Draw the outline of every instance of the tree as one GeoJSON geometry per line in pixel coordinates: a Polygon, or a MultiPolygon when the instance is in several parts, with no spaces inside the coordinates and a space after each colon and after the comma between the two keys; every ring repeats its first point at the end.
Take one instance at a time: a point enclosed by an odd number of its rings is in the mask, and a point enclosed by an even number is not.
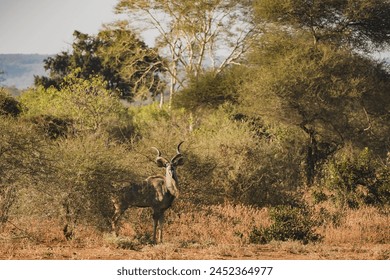
{"type": "MultiPolygon", "coordinates": [[[[158,32],[157,45],[161,51],[162,56],[167,58],[169,62],[166,68],[169,75],[170,93],[170,102],[174,93],[185,85],[189,77],[197,77],[206,70],[213,71],[217,74],[228,66],[237,62],[248,48],[248,39],[254,34],[248,6],[249,1],[225,0],[190,0],[186,1],[180,0],[120,0],[116,8],[118,13],[128,13],[131,17],[131,24],[135,27],[152,30],[158,32]]],[[[161,103],[164,101],[162,95],[161,103]]]]}
{"type": "Polygon", "coordinates": [[[142,41],[138,37],[134,32],[131,32],[126,21],[122,21],[113,24],[107,25],[100,31],[97,37],[101,42],[101,46],[97,50],[97,56],[101,58],[101,62],[103,67],[103,77],[112,76],[112,79],[105,79],[109,84],[109,88],[121,88],[119,89],[130,91],[130,95],[140,96],[145,98],[151,94],[154,96],[162,92],[164,85],[160,78],[160,74],[164,72],[164,61],[160,58],[155,49],[150,48],[142,41]]]}
{"type": "Polygon", "coordinates": [[[44,150],[44,143],[40,137],[34,131],[31,126],[16,119],[3,116],[0,115],[0,203],[0,232],[8,219],[9,211],[16,199],[18,190],[23,187],[33,187],[38,178],[48,172],[48,165],[46,161],[44,150]]]}
{"type": "Polygon", "coordinates": [[[49,116],[61,119],[68,122],[72,122],[77,132],[81,132],[100,133],[115,125],[121,125],[121,123],[128,123],[129,119],[125,109],[118,96],[106,89],[107,84],[102,77],[96,76],[88,79],[80,78],[80,69],[77,69],[64,78],[59,90],[53,88],[45,89],[41,87],[33,88],[23,93],[20,99],[21,103],[27,108],[25,115],[30,117],[45,116],[49,116]]]}
{"type": "Polygon", "coordinates": [[[383,157],[390,142],[389,135],[390,131],[388,110],[390,103],[388,93],[390,89],[390,76],[381,64],[369,58],[356,55],[345,49],[339,49],[327,44],[310,44],[310,36],[306,33],[291,33],[287,31],[263,36],[257,50],[253,52],[249,60],[252,64],[247,76],[248,81],[242,89],[242,97],[249,113],[273,121],[279,121],[299,127],[307,136],[307,142],[305,146],[305,172],[308,185],[312,184],[321,164],[331,155],[350,141],[357,147],[369,147],[383,157]]]}
{"type": "Polygon", "coordinates": [[[241,69],[240,67],[232,67],[215,75],[215,72],[206,72],[196,77],[191,78],[185,88],[177,92],[175,99],[173,101],[173,106],[179,108],[184,108],[190,111],[194,111],[206,109],[215,109],[219,106],[227,102],[236,103],[238,96],[237,89],[242,79],[239,77],[241,69]]]}
{"type": "Polygon", "coordinates": [[[348,45],[358,49],[367,51],[373,48],[381,48],[389,46],[390,38],[390,1],[384,0],[360,0],[356,1],[344,0],[322,0],[318,1],[308,0],[256,0],[254,6],[255,16],[259,22],[270,22],[292,27],[298,30],[305,30],[310,32],[315,43],[322,41],[334,43],[340,46],[344,46],[348,45]]]}
{"type": "Polygon", "coordinates": [[[361,54],[387,47],[390,35],[390,2],[377,0],[350,1],[346,0],[297,1],[283,0],[260,0],[254,2],[254,15],[256,22],[264,27],[265,32],[249,59],[252,63],[248,85],[250,89],[244,94],[251,108],[264,117],[285,122],[300,127],[307,136],[305,171],[307,183],[312,184],[321,164],[331,155],[349,141],[359,147],[367,146],[383,157],[389,142],[389,122],[388,109],[390,101],[387,93],[390,85],[390,76],[383,65],[361,54]],[[260,100],[259,104],[254,107],[253,99],[260,100]]]}
{"type": "Polygon", "coordinates": [[[35,86],[42,85],[46,88],[53,86],[59,89],[65,77],[77,68],[82,69],[79,72],[79,78],[87,79],[92,76],[99,75],[105,80],[107,89],[113,90],[119,93],[121,97],[130,100],[137,95],[141,95],[144,97],[148,94],[156,95],[162,91],[162,85],[158,74],[163,71],[162,67],[163,63],[155,50],[147,47],[145,43],[138,39],[135,33],[130,30],[125,22],[118,22],[113,24],[105,25],[101,31],[96,36],[85,34],[75,30],[74,35],[75,39],[72,45],[73,49],[71,53],[67,52],[63,52],[45,60],[45,69],[51,72],[49,77],[35,77],[35,86]]]}

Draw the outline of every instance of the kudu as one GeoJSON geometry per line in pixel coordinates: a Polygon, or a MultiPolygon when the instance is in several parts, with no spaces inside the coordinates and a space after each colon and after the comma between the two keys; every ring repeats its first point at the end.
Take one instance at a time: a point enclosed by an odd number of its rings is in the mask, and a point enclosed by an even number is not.
{"type": "Polygon", "coordinates": [[[118,190],[113,197],[114,209],[114,214],[112,220],[112,229],[117,235],[117,224],[120,217],[129,207],[150,207],[153,211],[153,241],[155,245],[157,242],[156,234],[158,229],[158,241],[162,243],[162,233],[164,218],[164,212],[169,208],[170,208],[175,198],[179,196],[178,185],[178,181],[176,171],[176,167],[181,165],[184,163],[184,159],[180,151],[180,147],[183,141],[177,145],[177,153],[170,161],[163,157],[162,157],[159,148],[151,147],[157,151],[156,166],[165,168],[165,176],[161,175],[156,175],[148,177],[142,184],[132,184],[118,190]]]}

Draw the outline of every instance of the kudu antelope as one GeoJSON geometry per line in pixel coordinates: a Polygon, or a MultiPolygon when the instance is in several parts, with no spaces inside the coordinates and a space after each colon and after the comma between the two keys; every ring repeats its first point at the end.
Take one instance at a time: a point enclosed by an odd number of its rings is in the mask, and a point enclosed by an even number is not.
{"type": "Polygon", "coordinates": [[[165,176],[161,175],[156,175],[148,177],[142,184],[134,184],[122,188],[117,191],[113,198],[115,211],[112,220],[112,229],[117,235],[117,224],[120,217],[129,207],[150,207],[153,211],[153,242],[157,244],[157,229],[158,231],[158,241],[162,243],[162,231],[164,219],[164,212],[169,208],[170,208],[175,198],[179,196],[178,185],[178,181],[176,171],[176,167],[181,165],[184,163],[184,159],[180,151],[180,147],[183,141],[177,145],[177,153],[170,161],[163,157],[162,157],[159,148],[151,147],[157,151],[156,166],[165,168],[165,176]]]}

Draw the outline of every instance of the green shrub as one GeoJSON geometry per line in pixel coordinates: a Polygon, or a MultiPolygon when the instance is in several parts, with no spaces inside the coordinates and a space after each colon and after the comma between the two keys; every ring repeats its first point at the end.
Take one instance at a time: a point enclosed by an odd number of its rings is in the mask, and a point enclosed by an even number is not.
{"type": "Polygon", "coordinates": [[[57,198],[57,206],[62,208],[62,218],[70,226],[74,228],[76,224],[81,224],[93,226],[101,230],[109,230],[110,222],[110,218],[113,212],[113,208],[111,200],[111,194],[115,185],[125,184],[139,179],[131,169],[131,154],[127,151],[123,145],[118,145],[111,143],[104,137],[84,136],[86,137],[71,138],[60,140],[57,144],[52,146],[52,157],[57,160],[53,161],[54,172],[48,175],[51,181],[49,185],[53,196],[57,198]]]}
{"type": "Polygon", "coordinates": [[[273,224],[266,228],[254,228],[250,235],[250,242],[263,244],[268,243],[273,240],[281,241],[296,240],[300,241],[304,243],[320,241],[321,240],[321,236],[315,232],[316,222],[313,218],[311,212],[307,209],[298,207],[286,206],[280,206],[270,209],[270,217],[273,224]]]}
{"type": "Polygon", "coordinates": [[[201,118],[193,113],[192,118],[183,110],[177,110],[169,111],[164,108],[160,110],[155,104],[133,109],[133,120],[141,141],[136,142],[135,150],[153,160],[154,155],[149,147],[158,146],[166,156],[174,156],[174,149],[179,141],[184,140],[182,151],[186,158],[186,163],[178,170],[182,199],[187,199],[195,203],[210,204],[221,203],[225,201],[263,206],[290,203],[294,200],[291,193],[295,191],[300,184],[300,168],[301,158],[296,138],[296,131],[291,131],[284,127],[270,126],[263,125],[261,128],[251,120],[240,120],[234,117],[234,106],[226,104],[215,111],[204,114],[201,118]]]}
{"type": "Polygon", "coordinates": [[[34,118],[42,116],[49,116],[53,119],[71,120],[75,131],[79,133],[92,133],[108,131],[113,127],[124,127],[132,121],[130,116],[117,95],[108,91],[105,87],[105,83],[101,77],[92,77],[88,79],[77,78],[78,71],[76,70],[65,78],[60,90],[53,88],[44,89],[43,87],[32,88],[24,92],[20,98],[21,103],[27,108],[24,114],[27,118],[34,118]]]}
{"type": "Polygon", "coordinates": [[[388,205],[390,202],[390,177],[389,166],[378,160],[368,148],[361,150],[356,150],[348,147],[340,151],[327,165],[324,172],[325,174],[323,184],[331,193],[330,197],[335,204],[341,207],[358,208],[364,205],[388,205]]]}
{"type": "Polygon", "coordinates": [[[0,206],[0,231],[4,224],[8,219],[8,214],[17,196],[18,191],[22,188],[30,188],[35,187],[36,181],[44,177],[48,169],[48,162],[45,153],[45,144],[41,137],[37,135],[30,125],[23,122],[19,119],[9,118],[11,117],[0,116],[0,206]]]}
{"type": "Polygon", "coordinates": [[[4,89],[0,88],[0,115],[4,115],[8,116],[17,117],[22,111],[21,104],[14,98],[7,93],[4,89]]]}
{"type": "Polygon", "coordinates": [[[263,133],[259,133],[259,128],[254,126],[250,120],[238,120],[232,117],[235,113],[226,105],[213,113],[203,118],[202,122],[192,134],[191,153],[196,155],[197,162],[193,162],[189,168],[188,173],[196,175],[196,170],[207,170],[206,176],[199,175],[203,180],[193,178],[193,184],[197,184],[193,189],[202,190],[201,193],[210,193],[212,187],[216,196],[211,201],[221,200],[219,202],[226,200],[236,203],[241,203],[262,206],[288,203],[291,199],[290,193],[296,189],[300,181],[300,158],[295,143],[287,149],[287,142],[291,132],[283,128],[277,129],[271,125],[263,127],[263,133]]]}
{"type": "Polygon", "coordinates": [[[238,98],[237,91],[237,87],[239,83],[242,72],[238,72],[234,67],[224,72],[218,73],[211,71],[191,79],[188,86],[176,94],[173,100],[173,106],[176,108],[184,108],[191,111],[202,109],[217,109],[218,107],[226,102],[236,102],[238,98]]]}

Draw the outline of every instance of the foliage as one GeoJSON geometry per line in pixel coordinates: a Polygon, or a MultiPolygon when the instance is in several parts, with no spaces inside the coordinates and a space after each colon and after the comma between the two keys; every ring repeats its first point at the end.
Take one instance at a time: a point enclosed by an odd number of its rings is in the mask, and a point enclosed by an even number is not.
{"type": "MultiPolygon", "coordinates": [[[[380,2],[372,0],[358,1],[353,8],[353,1],[297,1],[308,9],[302,9],[291,1],[254,1],[258,16],[264,15],[263,35],[248,42],[248,36],[253,33],[250,1],[172,1],[122,0],[116,8],[121,12],[136,11],[133,22],[149,16],[149,23],[159,30],[158,45],[166,60],[162,60],[155,49],[150,49],[123,23],[107,25],[95,36],[76,32],[72,52],[66,52],[45,60],[51,76],[38,78],[36,82],[44,84],[27,90],[17,99],[0,93],[0,212],[1,223],[7,220],[12,206],[16,218],[40,212],[62,223],[65,236],[69,240],[85,226],[102,231],[108,230],[113,209],[110,193],[117,188],[165,171],[154,164],[156,153],[151,147],[157,147],[167,159],[175,155],[179,141],[186,162],[178,171],[180,196],[167,218],[167,224],[189,224],[186,240],[181,240],[183,246],[190,246],[192,242],[216,242],[211,236],[217,232],[222,236],[224,227],[233,229],[228,234],[230,240],[242,242],[267,243],[273,240],[299,240],[304,243],[321,240],[316,231],[319,225],[336,228],[342,224],[345,215],[321,208],[317,211],[301,204],[304,195],[300,190],[307,184],[318,202],[330,201],[342,206],[360,207],[368,204],[385,212],[389,202],[389,181],[388,150],[390,144],[389,107],[390,75],[384,65],[354,50],[361,49],[357,35],[364,31],[373,44],[386,45],[382,39],[364,27],[347,25],[338,35],[335,29],[338,24],[366,15],[369,23],[380,2]],[[176,93],[172,108],[168,105],[124,103],[120,98],[162,93],[162,78],[166,70],[171,80],[171,91],[176,93]],[[219,51],[229,48],[228,56],[219,61],[219,51]],[[205,222],[212,222],[221,226],[204,229],[205,222]],[[268,223],[266,207],[272,208],[269,214],[272,225],[268,223]],[[167,16],[163,22],[157,14],[161,11],[167,16]],[[244,60],[239,60],[249,46],[250,50],[244,60]],[[307,19],[311,12],[313,22],[307,19]]],[[[150,212],[134,211],[137,216],[148,216],[150,212]]],[[[386,16],[378,29],[386,31],[386,16]]],[[[141,220],[139,233],[148,226],[141,220]]]]}
{"type": "Polygon", "coordinates": [[[250,6],[247,1],[227,0],[208,1],[202,0],[174,0],[139,0],[135,1],[121,0],[116,7],[117,13],[127,13],[130,17],[130,23],[135,27],[153,30],[158,34],[156,44],[160,49],[161,55],[168,60],[167,71],[169,75],[170,101],[176,91],[183,88],[190,77],[197,77],[207,71],[220,72],[228,66],[237,62],[248,48],[248,40],[253,34],[253,29],[251,21],[250,6]]]}
{"type": "Polygon", "coordinates": [[[74,134],[74,130],[73,123],[72,119],[67,118],[63,118],[49,115],[39,115],[28,118],[29,120],[37,126],[37,129],[41,134],[50,139],[56,139],[66,137],[70,135],[74,134]]]}
{"type": "Polygon", "coordinates": [[[310,211],[304,207],[279,206],[271,209],[270,212],[270,218],[273,223],[268,227],[264,228],[262,227],[253,229],[250,236],[250,242],[263,244],[268,243],[273,240],[281,241],[294,240],[298,240],[304,243],[320,241],[322,237],[315,232],[316,223],[314,220],[310,211]]]}
{"type": "Polygon", "coordinates": [[[184,108],[191,111],[195,111],[198,109],[215,109],[226,102],[236,102],[238,97],[237,94],[237,88],[240,81],[238,70],[234,69],[227,69],[221,73],[209,72],[205,73],[197,77],[193,77],[185,88],[177,93],[173,102],[173,107],[184,108]]]}
{"type": "Polygon", "coordinates": [[[57,198],[57,205],[63,207],[63,219],[68,227],[74,230],[77,224],[94,226],[102,230],[108,230],[113,210],[111,200],[111,195],[114,185],[128,183],[137,178],[130,169],[128,153],[122,145],[108,144],[104,137],[96,138],[91,136],[60,140],[57,147],[53,146],[51,152],[53,157],[61,159],[54,163],[55,171],[51,176],[51,191],[53,196],[57,198]]]}
{"type": "Polygon", "coordinates": [[[357,208],[366,205],[389,205],[390,199],[390,174],[388,164],[376,160],[372,152],[367,147],[362,150],[354,151],[354,149],[349,148],[341,151],[326,165],[323,183],[331,194],[325,195],[324,199],[330,198],[337,206],[344,207],[357,208]]]}
{"type": "Polygon", "coordinates": [[[22,111],[22,109],[19,102],[14,98],[7,93],[5,89],[1,88],[0,89],[0,115],[4,115],[8,116],[17,117],[22,111]]]}
{"type": "Polygon", "coordinates": [[[368,146],[382,156],[386,151],[388,140],[389,130],[387,109],[390,103],[388,92],[390,85],[390,77],[383,66],[368,58],[351,53],[343,49],[339,49],[323,44],[315,46],[309,43],[305,33],[292,34],[276,32],[262,36],[258,48],[250,55],[251,69],[247,73],[247,82],[241,87],[243,110],[253,115],[299,127],[307,135],[306,154],[306,175],[308,183],[311,184],[321,164],[338,149],[348,141],[353,141],[356,146],[368,146]]]}
{"type": "Polygon", "coordinates": [[[41,116],[49,116],[60,119],[67,123],[72,122],[76,132],[85,132],[87,131],[95,133],[104,131],[113,126],[121,127],[126,127],[126,122],[130,121],[130,117],[117,96],[106,89],[106,83],[100,77],[96,76],[89,79],[78,78],[79,69],[65,77],[60,90],[53,88],[45,89],[41,87],[28,90],[21,96],[20,100],[27,109],[26,116],[32,117],[41,116]]]}
{"type": "Polygon", "coordinates": [[[160,108],[154,103],[151,104],[139,107],[133,107],[129,108],[130,112],[133,116],[134,123],[136,127],[140,130],[140,132],[145,138],[149,138],[149,134],[150,134],[156,131],[156,138],[161,126],[161,130],[169,129],[165,126],[174,126],[171,122],[171,112],[166,107],[160,108]]]}
{"type": "Polygon", "coordinates": [[[108,83],[109,88],[118,88],[120,95],[124,97],[131,96],[146,98],[150,95],[154,96],[162,92],[164,85],[159,76],[165,71],[164,66],[164,62],[158,54],[156,49],[150,48],[142,41],[138,37],[134,32],[129,30],[128,23],[124,21],[105,26],[98,34],[97,37],[101,42],[99,47],[96,52],[101,59],[104,77],[112,76],[111,79],[104,78],[108,83]]]}
{"type": "Polygon", "coordinates": [[[254,3],[255,16],[259,22],[266,21],[291,26],[296,29],[301,30],[306,30],[311,33],[315,43],[324,41],[330,43],[343,46],[348,45],[358,49],[369,50],[374,47],[381,48],[388,46],[390,31],[390,5],[389,1],[375,0],[361,0],[357,1],[343,0],[323,0],[319,1],[295,0],[259,0],[254,3]]]}
{"type": "Polygon", "coordinates": [[[161,146],[174,146],[180,139],[185,140],[183,152],[186,157],[186,162],[179,174],[179,178],[182,185],[182,199],[210,204],[227,200],[237,203],[239,202],[264,206],[282,203],[287,203],[292,200],[289,192],[294,190],[299,185],[300,179],[299,167],[300,163],[297,147],[291,147],[287,148],[292,136],[288,130],[265,129],[272,135],[272,140],[262,135],[257,135],[250,123],[245,121],[238,121],[233,118],[233,113],[229,111],[229,106],[225,106],[211,114],[203,117],[199,123],[195,120],[188,119],[186,113],[180,114],[176,112],[158,126],[148,131],[147,138],[143,141],[152,147],[153,140],[161,146]],[[168,145],[159,143],[170,141],[168,145]]]}
{"type": "Polygon", "coordinates": [[[43,178],[45,173],[50,169],[48,165],[44,151],[44,144],[40,136],[35,133],[31,126],[23,122],[8,117],[0,116],[0,206],[0,230],[8,219],[8,213],[15,199],[18,190],[23,187],[33,187],[35,182],[43,178]]]}
{"type": "MultiPolygon", "coordinates": [[[[134,147],[142,154],[151,155],[150,146],[157,146],[163,150],[166,146],[172,151],[179,141],[185,140],[182,149],[187,161],[179,171],[181,199],[204,204],[211,204],[228,200],[236,203],[241,202],[259,205],[277,204],[291,200],[289,192],[295,189],[299,182],[299,173],[300,159],[295,155],[298,151],[291,147],[288,151],[280,146],[287,145],[289,141],[288,131],[273,131],[277,134],[271,141],[265,137],[256,134],[249,122],[235,120],[228,106],[223,107],[211,114],[203,116],[201,120],[188,118],[186,111],[177,111],[169,112],[159,109],[155,105],[141,108],[134,114],[134,121],[139,130],[142,140],[134,147]]],[[[173,152],[162,152],[169,155],[173,152]]],[[[272,129],[268,129],[271,134],[272,129]]]]}
{"type": "Polygon", "coordinates": [[[139,95],[147,96],[150,92],[153,96],[161,91],[161,84],[158,73],[163,72],[163,62],[157,54],[155,50],[148,48],[144,42],[138,39],[135,33],[130,30],[125,22],[119,22],[110,25],[106,25],[97,35],[90,35],[75,31],[73,34],[75,38],[72,46],[72,52],[63,52],[53,57],[49,57],[44,60],[45,64],[45,69],[50,72],[49,77],[44,77],[35,76],[35,86],[43,85],[46,89],[52,86],[60,89],[64,79],[76,69],[81,69],[77,74],[77,78],[86,79],[100,75],[106,83],[104,85],[107,90],[116,91],[119,96],[132,100],[134,96],[139,95]]]}
{"type": "Polygon", "coordinates": [[[1,146],[0,147],[0,166],[1,164],[0,175],[1,185],[22,185],[29,182],[28,178],[38,172],[41,168],[44,168],[43,159],[43,153],[41,150],[44,144],[40,136],[36,134],[30,125],[21,121],[1,116],[0,119],[1,130],[0,139],[1,146]]]}

